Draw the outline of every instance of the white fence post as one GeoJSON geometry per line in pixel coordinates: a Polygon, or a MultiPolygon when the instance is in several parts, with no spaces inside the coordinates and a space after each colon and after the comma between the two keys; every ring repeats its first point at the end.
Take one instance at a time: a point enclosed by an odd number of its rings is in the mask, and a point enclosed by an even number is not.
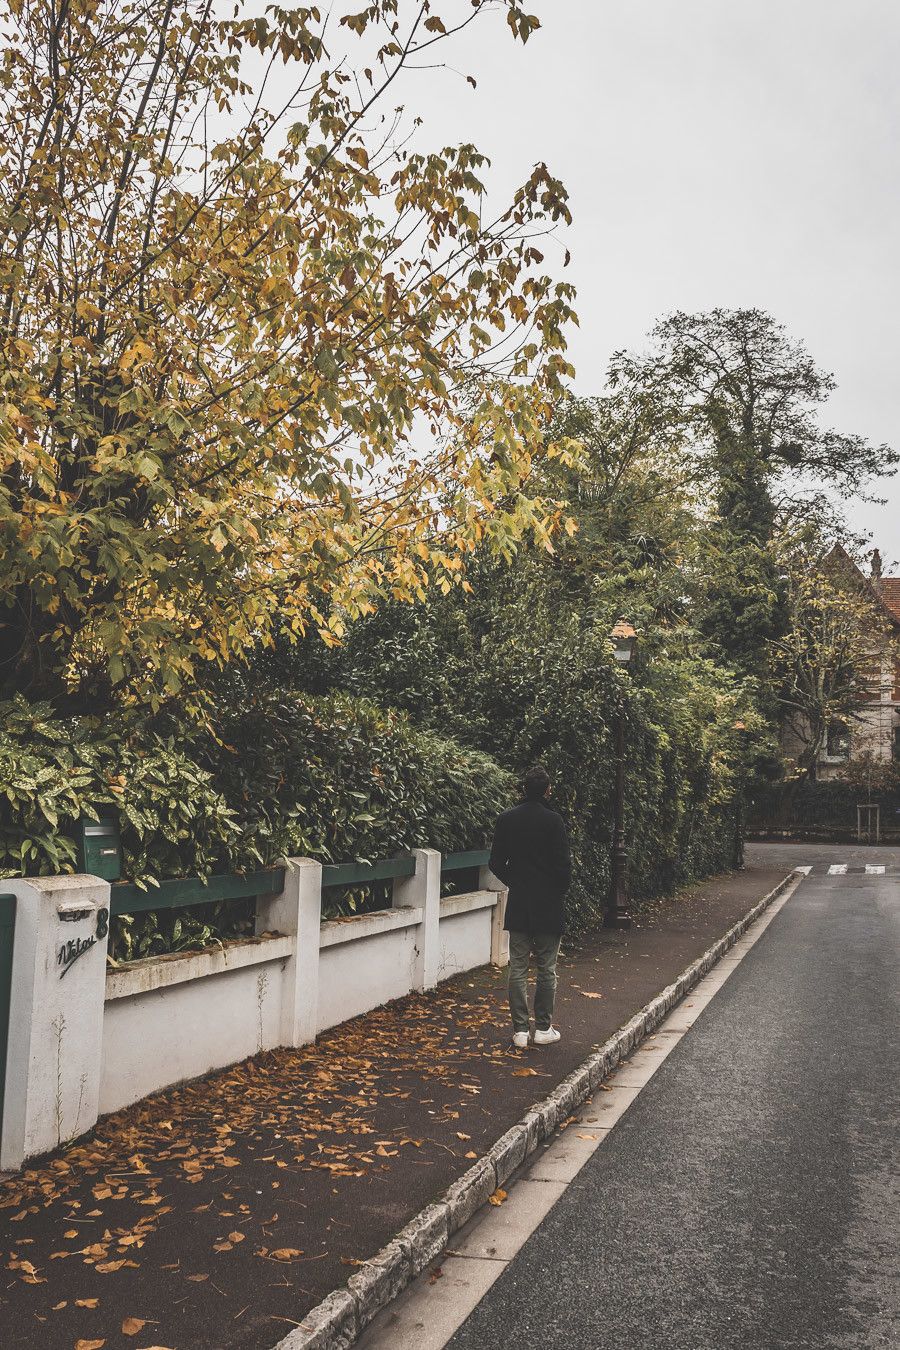
{"type": "Polygon", "coordinates": [[[412,877],[398,879],[394,881],[392,907],[422,907],[423,919],[419,929],[415,961],[412,975],[413,989],[420,992],[437,986],[440,960],[440,898],[441,852],[430,849],[414,849],[411,854],[415,859],[416,870],[412,877]]]}
{"type": "Polygon", "coordinates": [[[479,889],[497,891],[497,899],[491,915],[491,951],[490,958],[491,964],[500,967],[507,966],[509,959],[509,935],[503,928],[508,891],[500,880],[491,871],[486,865],[479,868],[479,889]]]}
{"type": "Polygon", "coordinates": [[[110,897],[110,883],[91,875],[3,880],[2,889],[17,896],[4,1111],[0,1149],[0,1169],[17,1169],[26,1158],[44,1153],[92,1128],[98,1118],[110,897]]]}
{"type": "Polygon", "coordinates": [[[294,954],[288,961],[284,974],[281,1019],[281,1045],[296,1046],[315,1042],[318,1019],[319,962],[322,898],[322,865],[317,861],[305,858],[284,859],[285,874],[284,887],[279,895],[261,897],[257,902],[256,933],[277,932],[294,937],[294,954]]]}

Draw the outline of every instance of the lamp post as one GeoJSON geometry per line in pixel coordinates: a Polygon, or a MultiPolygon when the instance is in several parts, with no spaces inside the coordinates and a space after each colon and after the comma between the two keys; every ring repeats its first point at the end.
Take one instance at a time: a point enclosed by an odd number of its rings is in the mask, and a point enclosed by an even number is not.
{"type": "MultiPolygon", "coordinates": [[[[627,877],[628,857],[625,842],[624,815],[625,747],[625,723],[623,706],[621,700],[616,707],[614,730],[615,779],[613,807],[613,827],[610,888],[604,920],[604,927],[625,929],[631,927],[631,919],[627,912],[627,877]]],[[[614,626],[611,635],[616,661],[626,669],[632,658],[637,638],[634,628],[623,620],[614,626]]]]}
{"type": "Polygon", "coordinates": [[[746,725],[743,721],[739,720],[733,723],[733,730],[738,733],[740,759],[738,769],[737,790],[735,796],[735,830],[734,853],[733,859],[735,870],[742,870],[744,866],[744,823],[745,801],[745,781],[746,725]]]}

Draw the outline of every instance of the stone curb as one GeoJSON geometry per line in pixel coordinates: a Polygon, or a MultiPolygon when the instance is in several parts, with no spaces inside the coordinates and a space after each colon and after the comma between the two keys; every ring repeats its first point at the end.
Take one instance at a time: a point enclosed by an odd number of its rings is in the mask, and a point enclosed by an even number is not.
{"type": "Polygon", "coordinates": [[[338,1289],[317,1305],[289,1335],[277,1343],[273,1350],[343,1350],[352,1345],[370,1321],[445,1249],[451,1236],[463,1226],[524,1161],[592,1093],[619,1062],[629,1056],[721,958],[799,873],[791,871],[723,936],[581,1064],[542,1101],[536,1104],[451,1186],[440,1199],[416,1215],[387,1246],[360,1267],[344,1288],[338,1289]]]}

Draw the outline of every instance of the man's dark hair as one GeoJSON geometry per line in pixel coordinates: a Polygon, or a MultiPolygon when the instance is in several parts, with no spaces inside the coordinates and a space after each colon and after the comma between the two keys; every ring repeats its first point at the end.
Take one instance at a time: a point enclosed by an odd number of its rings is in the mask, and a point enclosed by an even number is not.
{"type": "Polygon", "coordinates": [[[549,775],[543,765],[534,765],[528,769],[524,776],[523,783],[523,789],[525,797],[530,800],[538,800],[545,796],[551,781],[549,775]]]}

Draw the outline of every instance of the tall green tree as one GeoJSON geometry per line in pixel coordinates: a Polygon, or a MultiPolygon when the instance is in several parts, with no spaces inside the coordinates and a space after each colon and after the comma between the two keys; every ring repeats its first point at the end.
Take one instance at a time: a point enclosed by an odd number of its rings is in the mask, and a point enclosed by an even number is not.
{"type": "Polygon", "coordinates": [[[655,400],[636,387],[598,397],[565,399],[558,410],[553,433],[576,441],[580,448],[576,462],[548,461],[539,472],[549,494],[566,501],[571,525],[552,540],[554,565],[586,604],[606,594],[608,611],[627,613],[635,623],[686,623],[690,602],[692,568],[698,534],[695,501],[695,468],[681,453],[655,400]]]}
{"type": "Polygon", "coordinates": [[[841,497],[864,494],[873,478],[894,472],[900,456],[889,447],[829,429],[820,422],[819,412],[836,386],[833,377],[819,368],[802,343],[790,338],[784,327],[762,310],[715,310],[698,314],[674,313],[651,330],[652,349],[645,354],[618,353],[611,364],[611,380],[615,390],[636,391],[656,404],[656,419],[668,425],[670,438],[695,471],[709,498],[708,595],[701,626],[729,660],[761,679],[766,677],[768,644],[784,631],[787,622],[786,597],[772,548],[780,512],[823,487],[841,497]]]}

